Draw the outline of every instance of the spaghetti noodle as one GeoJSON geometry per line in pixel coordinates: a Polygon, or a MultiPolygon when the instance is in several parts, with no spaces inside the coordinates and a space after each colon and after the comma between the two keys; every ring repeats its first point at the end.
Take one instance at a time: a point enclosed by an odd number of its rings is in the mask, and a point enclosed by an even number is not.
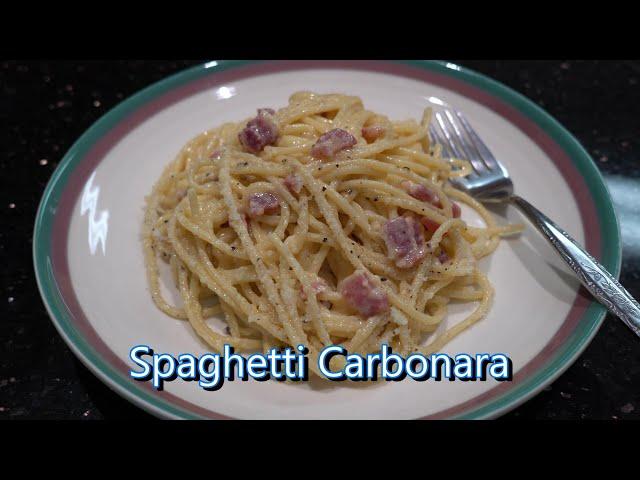
{"type": "Polygon", "coordinates": [[[486,314],[493,296],[492,288],[476,261],[496,250],[500,237],[519,231],[519,226],[498,226],[488,211],[470,196],[449,186],[448,179],[470,173],[467,161],[442,158],[439,145],[431,145],[427,132],[431,111],[426,110],[421,121],[394,121],[365,109],[359,97],[335,94],[323,95],[299,91],[281,110],[261,109],[255,118],[241,123],[229,123],[203,133],[188,142],[164,172],[147,198],[143,237],[146,266],[152,297],[157,306],[170,316],[186,320],[206,343],[219,353],[227,343],[245,352],[305,344],[312,358],[327,344],[343,344],[349,352],[370,353],[387,344],[400,354],[434,352],[486,314]],[[168,262],[183,305],[172,306],[161,295],[158,258],[168,262]],[[452,301],[478,303],[473,312],[463,321],[447,329],[439,328],[452,301]],[[473,228],[460,219],[459,201],[477,211],[487,228],[473,228]],[[227,325],[225,334],[208,325],[207,318],[222,315],[227,325]]]}

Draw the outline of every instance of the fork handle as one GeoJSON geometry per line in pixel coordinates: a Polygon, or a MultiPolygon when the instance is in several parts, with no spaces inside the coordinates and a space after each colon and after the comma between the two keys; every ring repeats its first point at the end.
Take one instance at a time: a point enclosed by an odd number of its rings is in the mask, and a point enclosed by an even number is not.
{"type": "Polygon", "coordinates": [[[640,305],[618,281],[568,234],[545,215],[523,198],[513,195],[509,200],[519,208],[555,248],[562,258],[576,274],[586,289],[612,313],[620,318],[636,335],[640,336],[640,305]]]}

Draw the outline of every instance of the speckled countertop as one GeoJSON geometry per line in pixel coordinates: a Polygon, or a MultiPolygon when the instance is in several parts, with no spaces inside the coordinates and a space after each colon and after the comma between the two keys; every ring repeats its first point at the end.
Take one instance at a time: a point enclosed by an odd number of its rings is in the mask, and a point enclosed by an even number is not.
{"type": "MultiPolygon", "coordinates": [[[[34,279],[31,254],[32,229],[38,202],[46,184],[61,157],[76,139],[101,115],[132,93],[174,72],[199,62],[193,61],[24,62],[0,62],[0,143],[2,150],[0,157],[0,264],[4,267],[0,275],[0,418],[99,419],[141,419],[150,417],[118,396],[100,382],[76,359],[54,328],[41,301],[34,279]]],[[[486,74],[519,91],[550,112],[582,142],[605,175],[620,217],[624,248],[621,281],[637,299],[640,294],[640,61],[467,61],[455,62],[486,74]]],[[[553,419],[640,419],[640,341],[618,320],[608,315],[602,328],[584,354],[549,388],[502,418],[553,419]]]]}

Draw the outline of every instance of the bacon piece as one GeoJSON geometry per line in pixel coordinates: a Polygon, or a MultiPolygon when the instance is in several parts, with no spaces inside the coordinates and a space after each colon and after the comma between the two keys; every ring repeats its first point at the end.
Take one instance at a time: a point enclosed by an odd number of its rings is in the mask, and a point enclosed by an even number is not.
{"type": "Polygon", "coordinates": [[[257,116],[249,121],[244,129],[238,135],[239,140],[246,150],[252,153],[257,153],[263,150],[265,146],[274,144],[278,137],[278,128],[273,118],[273,113],[276,113],[271,109],[259,109],[257,116]]]}
{"type": "Polygon", "coordinates": [[[354,308],[364,317],[370,317],[385,312],[389,310],[389,302],[386,293],[371,280],[366,272],[359,270],[343,280],[340,286],[340,292],[348,304],[354,308]]]}
{"type": "Polygon", "coordinates": [[[383,136],[386,132],[386,127],[379,125],[371,125],[373,126],[363,127],[362,130],[362,135],[365,140],[369,143],[373,142],[377,139],[383,136]]]}
{"type": "Polygon", "coordinates": [[[400,183],[401,188],[407,192],[411,196],[417,199],[431,204],[439,208],[443,208],[442,207],[439,197],[435,192],[421,184],[419,184],[406,180],[400,183]]]}
{"type": "Polygon", "coordinates": [[[447,253],[444,250],[439,254],[438,259],[441,264],[443,264],[449,261],[450,259],[447,253]]]}
{"type": "Polygon", "coordinates": [[[386,222],[383,227],[384,237],[388,252],[388,256],[394,260],[397,267],[405,269],[411,268],[425,256],[425,247],[423,230],[419,223],[412,217],[398,217],[386,222]]]}
{"type": "Polygon", "coordinates": [[[440,226],[440,224],[426,217],[422,217],[421,216],[420,221],[425,228],[426,231],[431,234],[435,233],[435,232],[440,226]]]}
{"type": "Polygon", "coordinates": [[[452,202],[452,212],[453,218],[460,218],[461,214],[461,210],[460,206],[456,202],[452,202]]]}
{"type": "MultiPolygon", "coordinates": [[[[438,208],[442,208],[442,204],[437,193],[434,192],[423,185],[405,180],[400,185],[409,195],[417,199],[428,203],[438,208]]],[[[455,202],[451,202],[453,218],[460,218],[461,214],[461,207],[455,202]]],[[[430,228],[423,222],[428,231],[430,228]]]]}
{"type": "Polygon", "coordinates": [[[313,146],[311,150],[311,155],[316,158],[323,159],[329,159],[339,152],[355,145],[357,141],[354,136],[345,130],[341,129],[333,129],[320,136],[316,143],[313,146]]]}
{"type": "Polygon", "coordinates": [[[297,175],[292,173],[286,176],[283,182],[285,186],[291,193],[299,194],[302,189],[303,185],[302,179],[297,175]]]}
{"type": "Polygon", "coordinates": [[[256,192],[251,194],[248,199],[248,208],[247,213],[249,217],[254,218],[264,215],[269,215],[277,213],[280,208],[280,202],[278,197],[275,193],[268,192],[256,192]]]}

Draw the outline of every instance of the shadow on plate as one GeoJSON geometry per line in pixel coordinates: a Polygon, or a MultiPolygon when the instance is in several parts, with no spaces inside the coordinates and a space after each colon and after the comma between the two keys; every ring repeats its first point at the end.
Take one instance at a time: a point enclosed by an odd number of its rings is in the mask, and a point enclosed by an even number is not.
{"type": "MultiPolygon", "coordinates": [[[[506,243],[519,259],[539,286],[559,300],[568,304],[573,304],[577,290],[580,295],[589,297],[588,293],[582,286],[568,266],[563,262],[555,250],[542,235],[521,213],[517,212],[521,223],[525,224],[525,229],[520,235],[506,239],[506,243]]],[[[507,210],[514,207],[503,204],[492,205],[488,204],[486,206],[491,212],[507,221],[507,210]]]]}

